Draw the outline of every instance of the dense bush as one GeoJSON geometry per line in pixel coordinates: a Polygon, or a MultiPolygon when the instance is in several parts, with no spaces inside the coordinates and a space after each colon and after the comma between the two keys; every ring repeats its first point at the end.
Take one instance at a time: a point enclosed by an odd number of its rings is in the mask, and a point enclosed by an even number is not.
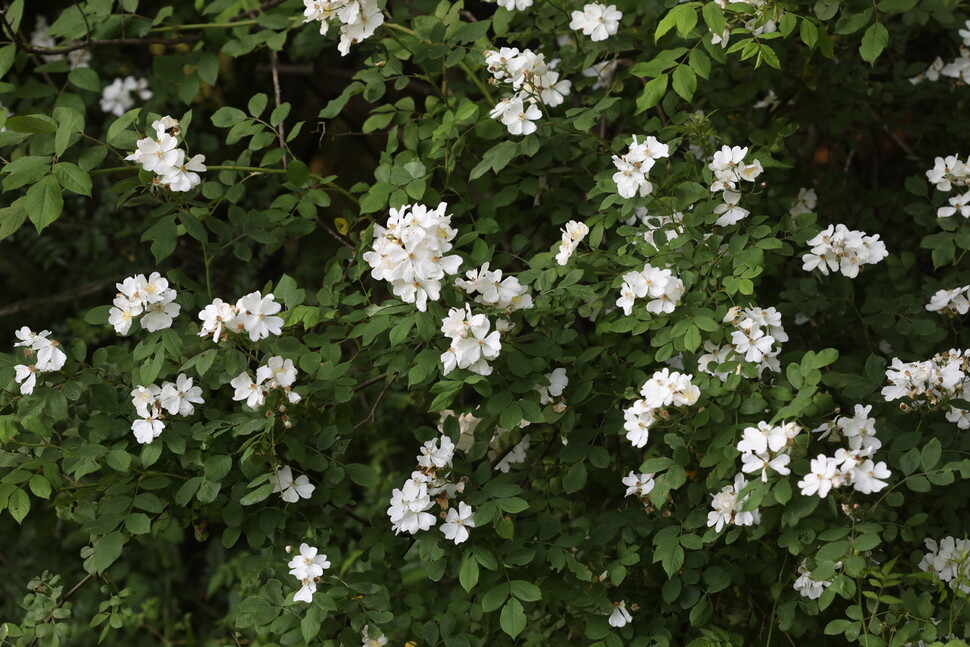
{"type": "Polygon", "coordinates": [[[429,1],[219,0],[158,6],[136,0],[12,1],[3,12],[0,57],[2,325],[11,352],[0,356],[0,645],[504,645],[909,645],[968,638],[970,390],[967,267],[970,167],[964,164],[970,25],[953,0],[687,2],[429,1]]]}

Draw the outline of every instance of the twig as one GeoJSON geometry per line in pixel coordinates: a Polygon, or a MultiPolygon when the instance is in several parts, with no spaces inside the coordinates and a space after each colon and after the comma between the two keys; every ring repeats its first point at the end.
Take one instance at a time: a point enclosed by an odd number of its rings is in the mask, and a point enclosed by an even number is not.
{"type": "Polygon", "coordinates": [[[321,225],[333,238],[346,247],[356,253],[356,247],[347,239],[340,234],[327,223],[318,216],[316,218],[317,223],[321,225]]]}
{"type": "MultiPolygon", "coordinates": [[[[271,64],[272,76],[274,91],[275,107],[279,108],[281,104],[281,93],[279,81],[279,76],[277,64],[277,55],[275,50],[271,49],[269,51],[271,64]]],[[[288,169],[288,162],[286,154],[286,146],[284,136],[284,128],[282,120],[276,125],[276,129],[280,148],[283,152],[282,163],[284,169],[288,169]]]]}
{"type": "MultiPolygon", "coordinates": [[[[48,621],[54,616],[53,612],[62,607],[66,602],[70,598],[84,585],[91,579],[94,577],[89,573],[65,594],[61,598],[56,605],[49,618],[48,621]]],[[[28,647],[33,647],[37,642],[40,637],[36,636],[28,645],[28,647]]]]}
{"type": "Polygon", "coordinates": [[[281,4],[286,0],[270,0],[257,8],[243,13],[232,18],[227,22],[236,22],[242,20],[254,18],[265,11],[281,4]]]}
{"type": "Polygon", "coordinates": [[[78,0],[74,0],[74,4],[78,11],[80,13],[85,24],[87,37],[86,40],[90,43],[91,37],[91,30],[89,22],[85,13],[78,0]]]}
{"type": "Polygon", "coordinates": [[[384,396],[397,378],[397,374],[394,374],[381,391],[374,403],[368,415],[361,421],[354,425],[355,430],[368,423],[374,421],[376,412],[377,409],[384,396]]]}
{"type": "Polygon", "coordinates": [[[92,282],[75,289],[68,290],[52,296],[37,297],[25,299],[7,306],[0,309],[0,317],[6,316],[30,309],[36,306],[68,301],[94,293],[106,286],[115,283],[125,276],[117,276],[92,282]]]}
{"type": "Polygon", "coordinates": [[[362,383],[354,387],[353,391],[356,392],[383,380],[387,377],[387,373],[383,373],[362,383]]]}

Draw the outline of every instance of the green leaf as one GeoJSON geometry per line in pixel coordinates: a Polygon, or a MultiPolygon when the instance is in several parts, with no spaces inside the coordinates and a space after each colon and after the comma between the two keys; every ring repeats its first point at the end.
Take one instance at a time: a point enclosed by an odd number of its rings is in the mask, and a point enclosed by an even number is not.
{"type": "Polygon", "coordinates": [[[526,623],[526,618],[522,604],[517,599],[510,599],[503,608],[500,617],[500,622],[502,630],[507,634],[514,639],[524,630],[526,623]]]}
{"type": "Polygon", "coordinates": [[[889,32],[883,24],[876,22],[868,28],[863,36],[859,50],[861,56],[864,60],[872,65],[889,43],[889,32]]]}
{"type": "Polygon", "coordinates": [[[481,602],[483,611],[490,612],[499,608],[508,599],[510,588],[507,583],[502,583],[493,587],[482,597],[481,602]]]}
{"type": "Polygon", "coordinates": [[[347,474],[353,482],[365,487],[371,487],[377,485],[379,481],[377,473],[372,467],[362,464],[352,463],[344,466],[347,474]]]}
{"type": "Polygon", "coordinates": [[[246,506],[252,505],[264,501],[273,491],[274,487],[272,483],[264,483],[241,498],[239,502],[241,505],[246,506]]]}
{"type": "Polygon", "coordinates": [[[27,191],[25,207],[29,218],[39,233],[53,222],[61,215],[63,208],[63,199],[60,186],[56,178],[52,175],[48,175],[35,184],[27,191]]]}
{"type": "Polygon", "coordinates": [[[679,65],[674,69],[673,76],[673,90],[686,101],[690,101],[697,87],[697,79],[694,71],[689,65],[679,65]]]}
{"type": "Polygon", "coordinates": [[[96,71],[88,67],[79,67],[70,71],[67,78],[68,82],[80,89],[100,94],[102,91],[100,79],[96,71]]]}
{"type": "Polygon", "coordinates": [[[586,482],[587,478],[587,471],[584,463],[580,461],[571,466],[563,478],[563,489],[567,494],[571,494],[577,492],[582,489],[586,482]]]}
{"type": "Polygon", "coordinates": [[[478,582],[479,578],[479,567],[478,562],[472,553],[466,553],[459,571],[459,581],[462,587],[465,591],[470,593],[478,582]]]}
{"type": "Polygon", "coordinates": [[[880,0],[877,5],[877,8],[884,13],[892,14],[893,13],[904,13],[915,7],[919,0],[880,0]]]}
{"type": "Polygon", "coordinates": [[[135,122],[139,115],[141,110],[140,108],[135,108],[125,113],[114,121],[109,127],[107,133],[108,143],[114,144],[118,142],[119,136],[129,130],[131,125],[135,122]]]}
{"type": "Polygon", "coordinates": [[[22,115],[8,118],[5,124],[6,128],[14,132],[34,134],[56,132],[57,128],[56,124],[53,119],[45,115],[22,115]]]}
{"type": "Polygon", "coordinates": [[[9,207],[0,208],[0,240],[6,238],[18,230],[27,219],[27,214],[24,208],[24,198],[19,198],[9,207]]]}
{"type": "Polygon", "coordinates": [[[77,133],[83,133],[84,125],[84,118],[82,114],[72,108],[60,107],[56,107],[53,112],[54,118],[57,124],[54,142],[55,142],[55,154],[60,158],[70,145],[70,138],[77,133]]]}
{"type": "Polygon", "coordinates": [[[30,508],[30,500],[27,494],[21,489],[15,489],[11,494],[7,502],[7,509],[16,522],[20,524],[27,514],[30,508]]]}
{"type": "Polygon", "coordinates": [[[515,141],[507,140],[498,144],[485,152],[480,162],[470,172],[469,179],[474,180],[483,175],[490,169],[496,173],[504,168],[515,155],[517,151],[517,145],[515,141]]]}
{"type": "Polygon", "coordinates": [[[97,573],[102,573],[116,561],[120,556],[126,540],[123,534],[117,530],[104,536],[94,544],[94,551],[89,563],[85,564],[86,569],[90,564],[90,569],[97,573]]]}
{"type": "Polygon", "coordinates": [[[537,601],[541,599],[541,590],[535,585],[523,580],[513,580],[509,582],[511,595],[519,600],[528,601],[537,601]]]}
{"type": "Polygon", "coordinates": [[[803,18],[800,23],[799,31],[801,40],[810,48],[814,48],[815,45],[818,39],[818,30],[814,23],[809,18],[803,18]]]}
{"type": "Polygon", "coordinates": [[[304,186],[310,178],[310,174],[306,164],[298,160],[291,160],[287,168],[287,178],[294,184],[299,187],[304,186]]]}
{"type": "Polygon", "coordinates": [[[52,491],[49,481],[42,474],[35,474],[30,480],[28,484],[30,489],[33,494],[41,498],[48,499],[52,491]]]}
{"type": "Polygon", "coordinates": [[[53,174],[62,188],[75,193],[91,197],[92,183],[90,175],[75,164],[67,162],[59,162],[53,166],[53,174]]]}
{"type": "Polygon", "coordinates": [[[248,104],[248,111],[253,117],[258,118],[262,114],[266,107],[269,99],[265,93],[256,93],[250,100],[248,104]]]}
{"type": "Polygon", "coordinates": [[[291,103],[285,102],[274,108],[270,117],[270,124],[275,127],[286,119],[291,109],[291,103]]]}
{"type": "Polygon", "coordinates": [[[146,514],[138,512],[127,514],[125,521],[125,529],[133,535],[146,534],[150,532],[151,526],[151,520],[146,514]]]}
{"type": "Polygon", "coordinates": [[[934,468],[939,462],[942,452],[942,446],[940,442],[937,438],[931,438],[921,450],[920,463],[924,471],[928,471],[934,468]]]}
{"type": "Polygon", "coordinates": [[[662,74],[646,84],[641,94],[636,103],[637,106],[636,115],[658,104],[666,92],[668,84],[668,74],[662,74]]]}
{"type": "Polygon", "coordinates": [[[716,34],[722,34],[726,26],[726,22],[720,6],[715,2],[705,2],[702,6],[702,14],[705,22],[710,30],[716,34]]]}

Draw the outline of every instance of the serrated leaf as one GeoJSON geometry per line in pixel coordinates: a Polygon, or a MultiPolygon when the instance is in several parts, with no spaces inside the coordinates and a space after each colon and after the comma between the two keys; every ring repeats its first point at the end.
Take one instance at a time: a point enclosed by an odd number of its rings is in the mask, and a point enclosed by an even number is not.
{"type": "Polygon", "coordinates": [[[59,183],[61,187],[72,192],[91,197],[92,183],[90,175],[75,164],[67,162],[58,162],[53,168],[53,174],[59,183]]]}
{"type": "Polygon", "coordinates": [[[641,94],[636,103],[637,106],[636,115],[658,104],[666,92],[668,84],[668,74],[662,74],[646,84],[641,94]]]}
{"type": "Polygon", "coordinates": [[[514,639],[524,630],[526,623],[526,618],[522,604],[514,598],[509,600],[503,608],[500,617],[500,622],[502,630],[507,634],[514,639]]]}
{"type": "Polygon", "coordinates": [[[109,567],[120,557],[125,541],[124,535],[118,531],[114,531],[104,536],[94,544],[94,550],[92,556],[86,566],[89,564],[95,573],[102,573],[109,567]]]}
{"type": "Polygon", "coordinates": [[[467,553],[461,565],[459,573],[459,581],[464,590],[470,593],[478,582],[479,578],[479,565],[473,554],[467,553]]]}
{"type": "Polygon", "coordinates": [[[54,175],[47,175],[27,190],[25,206],[27,214],[39,233],[53,222],[61,215],[63,208],[63,198],[60,185],[54,175]]]}
{"type": "Polygon", "coordinates": [[[696,75],[693,69],[687,65],[679,65],[674,69],[673,76],[673,90],[686,101],[690,101],[697,87],[697,80],[696,75]]]}
{"type": "Polygon", "coordinates": [[[864,35],[859,49],[861,58],[872,65],[889,43],[889,34],[887,29],[882,23],[876,22],[869,26],[864,35]]]}

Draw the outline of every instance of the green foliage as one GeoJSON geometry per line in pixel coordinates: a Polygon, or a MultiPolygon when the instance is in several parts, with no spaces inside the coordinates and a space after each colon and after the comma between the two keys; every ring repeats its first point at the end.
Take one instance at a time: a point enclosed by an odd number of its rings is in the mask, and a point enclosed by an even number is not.
{"type": "Polygon", "coordinates": [[[936,290],[962,287],[970,237],[964,216],[936,217],[951,196],[923,180],[935,157],[958,154],[969,131],[962,120],[927,117],[965,102],[965,84],[912,82],[936,56],[957,57],[964,17],[952,0],[781,3],[621,2],[618,33],[598,42],[568,27],[577,3],[538,3],[522,10],[448,0],[384,3],[384,23],[341,57],[339,25],[304,24],[301,2],[144,3],[82,0],[54,8],[16,0],[4,12],[0,60],[0,256],[4,269],[3,331],[48,329],[68,356],[63,369],[39,374],[32,394],[22,394],[13,367],[36,360],[20,346],[0,356],[0,563],[0,645],[139,644],[149,634],[163,644],[349,645],[385,634],[390,644],[459,647],[520,644],[665,645],[966,645],[966,592],[919,568],[927,539],[966,538],[970,440],[945,414],[959,399],[912,406],[883,398],[887,366],[970,346],[962,317],[925,309],[936,290]],[[512,312],[476,302],[493,327],[508,319],[490,375],[443,368],[442,318],[471,300],[450,275],[421,311],[372,276],[365,258],[393,208],[446,203],[462,276],[485,263],[526,285],[535,307],[512,312]],[[459,445],[448,478],[464,490],[429,509],[443,517],[461,501],[475,510],[467,541],[455,545],[438,530],[394,534],[386,512],[393,492],[411,475],[421,445],[444,434],[459,445]],[[808,432],[857,406],[871,405],[889,485],[869,495],[843,486],[824,498],[800,493],[813,458],[839,448],[808,432]],[[535,132],[516,136],[489,113],[513,92],[486,66],[486,52],[506,46],[540,52],[571,87],[560,106],[542,97],[535,132]],[[754,474],[738,494],[744,512],[760,511],[758,524],[711,527],[711,501],[740,471],[738,440],[759,421],[802,425],[789,448],[791,474],[754,474]],[[116,334],[108,322],[115,283],[156,270],[169,280],[181,311],[171,328],[116,334]],[[165,114],[179,119],[179,146],[207,157],[199,186],[178,193],[127,157],[165,114]],[[890,256],[853,277],[802,270],[809,239],[836,223],[882,237],[890,256]],[[644,383],[668,364],[684,367],[701,393],[694,405],[664,408],[639,449],[625,439],[624,416],[644,383]],[[201,337],[199,311],[218,297],[229,303],[257,290],[282,304],[282,335],[201,337]],[[184,375],[201,387],[205,402],[187,416],[165,415],[162,435],[144,445],[133,438],[132,389],[184,375]],[[732,341],[734,315],[743,307],[777,308],[787,332],[775,371],[733,356],[701,362],[704,355],[732,341]],[[746,218],[720,226],[724,196],[711,190],[710,156],[724,146],[743,146],[765,169],[755,182],[740,182],[746,218]],[[645,265],[669,269],[685,286],[673,311],[647,312],[642,298],[628,317],[616,305],[625,276],[645,265]],[[275,389],[255,411],[234,398],[233,380],[272,357],[293,361],[299,403],[275,389]],[[650,171],[651,192],[623,199],[612,176],[633,135],[671,146],[650,171]],[[286,565],[306,542],[330,560],[309,604],[292,599],[301,585],[286,565]],[[105,86],[127,75],[146,78],[153,94],[109,115],[99,104],[105,86]],[[284,465],[316,485],[310,500],[284,501],[275,480],[284,465]],[[574,219],[590,230],[564,267],[555,259],[564,225],[574,219]],[[631,472],[653,474],[650,492],[625,498],[621,480],[631,472]],[[793,589],[801,567],[824,585],[812,599],[793,589]],[[801,187],[818,191],[818,208],[793,210],[801,187]],[[48,12],[50,41],[30,37],[41,8],[48,12]],[[607,620],[622,600],[634,621],[618,628],[607,620]],[[554,368],[570,380],[560,395],[551,395],[554,368]],[[89,50],[91,67],[74,65],[89,50]]]}

